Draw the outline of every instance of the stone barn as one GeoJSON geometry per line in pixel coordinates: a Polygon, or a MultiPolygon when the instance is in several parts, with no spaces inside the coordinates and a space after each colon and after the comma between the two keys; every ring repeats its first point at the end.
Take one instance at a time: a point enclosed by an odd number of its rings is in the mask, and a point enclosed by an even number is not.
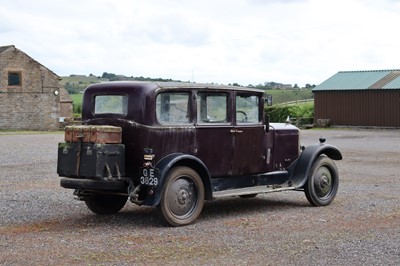
{"type": "Polygon", "coordinates": [[[374,70],[372,71],[341,71],[331,77],[313,89],[315,106],[314,113],[315,122],[329,120],[332,125],[353,126],[378,127],[400,127],[400,70],[374,70]]]}
{"type": "Polygon", "coordinates": [[[72,101],[64,87],[60,83],[60,77],[44,66],[14,46],[0,46],[0,130],[56,130],[60,128],[60,123],[66,118],[72,118],[73,114],[72,105],[72,101]]]}

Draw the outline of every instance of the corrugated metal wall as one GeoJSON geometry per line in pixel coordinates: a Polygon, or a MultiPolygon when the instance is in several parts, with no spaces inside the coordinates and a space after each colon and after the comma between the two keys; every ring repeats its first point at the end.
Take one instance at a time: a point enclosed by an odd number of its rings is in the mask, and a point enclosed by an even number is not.
{"type": "Polygon", "coordinates": [[[326,91],[314,92],[315,104],[315,122],[318,119],[330,119],[332,125],[361,126],[399,127],[400,127],[400,90],[362,90],[358,91],[326,91]]]}

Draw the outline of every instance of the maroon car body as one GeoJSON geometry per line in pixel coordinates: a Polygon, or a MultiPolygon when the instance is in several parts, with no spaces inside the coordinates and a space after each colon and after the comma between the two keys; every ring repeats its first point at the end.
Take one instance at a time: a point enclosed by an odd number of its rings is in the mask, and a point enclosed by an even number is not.
{"type": "MultiPolygon", "coordinates": [[[[103,152],[114,156],[101,159],[91,160],[79,157],[79,167],[94,168],[109,169],[109,161],[117,165],[117,172],[109,171],[102,177],[84,176],[73,174],[65,169],[75,169],[77,162],[65,156],[72,147],[59,144],[58,172],[61,177],[61,186],[75,189],[75,194],[88,205],[91,210],[98,214],[118,212],[129,198],[132,203],[157,206],[162,218],[171,225],[176,226],[192,223],[200,214],[204,201],[226,196],[236,196],[249,197],[261,193],[284,190],[304,190],[308,199],[313,205],[322,206],[331,203],[337,192],[339,178],[336,166],[331,159],[340,160],[342,156],[338,149],[321,141],[302,150],[299,144],[299,129],[289,124],[269,123],[264,108],[265,92],[261,90],[232,86],[174,82],[166,83],[144,82],[108,82],[89,86],[84,92],[82,112],[83,128],[107,125],[120,128],[122,136],[121,144],[110,144],[101,148],[107,149],[115,145],[124,146],[118,154],[103,152]],[[115,160],[115,156],[124,157],[120,160],[115,160]]],[[[76,149],[80,151],[85,143],[79,143],[76,149]]]]}

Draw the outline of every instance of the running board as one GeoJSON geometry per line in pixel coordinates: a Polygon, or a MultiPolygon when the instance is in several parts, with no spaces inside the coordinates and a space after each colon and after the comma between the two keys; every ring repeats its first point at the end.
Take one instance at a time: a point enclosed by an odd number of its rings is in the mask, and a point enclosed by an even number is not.
{"type": "Polygon", "coordinates": [[[226,190],[213,192],[213,199],[216,199],[225,197],[238,196],[255,194],[264,193],[276,192],[290,190],[294,190],[297,188],[295,187],[275,187],[270,185],[266,186],[259,186],[242,188],[226,190]]]}

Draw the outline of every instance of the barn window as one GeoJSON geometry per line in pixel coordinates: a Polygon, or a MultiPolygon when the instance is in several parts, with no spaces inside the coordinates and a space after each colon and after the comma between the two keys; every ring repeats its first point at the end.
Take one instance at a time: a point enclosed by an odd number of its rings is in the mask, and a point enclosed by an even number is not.
{"type": "Polygon", "coordinates": [[[8,72],[8,86],[20,86],[22,85],[21,78],[21,72],[8,72]]]}

